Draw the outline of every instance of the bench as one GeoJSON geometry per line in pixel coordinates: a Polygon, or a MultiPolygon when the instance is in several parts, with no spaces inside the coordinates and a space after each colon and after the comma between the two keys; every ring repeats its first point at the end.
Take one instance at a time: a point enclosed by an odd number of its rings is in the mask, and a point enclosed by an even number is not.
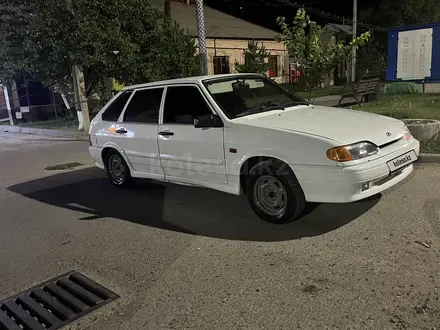
{"type": "Polygon", "coordinates": [[[353,98],[356,100],[356,104],[360,104],[364,99],[367,95],[376,93],[378,86],[380,82],[380,78],[374,78],[364,77],[358,82],[347,86],[343,89],[354,86],[354,88],[349,92],[344,93],[344,90],[342,90],[342,94],[338,104],[339,107],[343,100],[347,98],[353,98]]]}

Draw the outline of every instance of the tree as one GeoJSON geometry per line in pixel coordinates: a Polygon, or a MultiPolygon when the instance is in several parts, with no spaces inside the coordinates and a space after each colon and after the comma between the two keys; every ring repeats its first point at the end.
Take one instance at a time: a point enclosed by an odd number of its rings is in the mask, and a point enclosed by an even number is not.
{"type": "Polygon", "coordinates": [[[364,45],[357,53],[356,68],[356,76],[361,77],[366,74],[380,74],[386,71],[386,51],[383,46],[379,41],[374,35],[369,42],[364,45]]]}
{"type": "Polygon", "coordinates": [[[248,43],[248,48],[243,51],[245,62],[242,64],[235,60],[235,70],[240,73],[261,73],[265,74],[269,69],[269,64],[267,60],[270,54],[263,45],[259,46],[258,42],[251,40],[248,43]]]}
{"type": "Polygon", "coordinates": [[[440,21],[440,8],[438,0],[404,0],[396,1],[382,0],[378,7],[372,8],[368,8],[360,12],[360,19],[365,22],[388,28],[398,26],[414,24],[418,24],[438,22],[440,21]]]}
{"type": "Polygon", "coordinates": [[[125,84],[140,83],[163,79],[176,78],[194,74],[198,68],[194,40],[183,31],[175,22],[168,18],[161,12],[151,7],[146,0],[73,0],[73,12],[66,10],[64,1],[56,0],[24,0],[17,2],[13,0],[0,0],[1,45],[5,50],[0,53],[0,75],[5,79],[10,81],[21,75],[26,75],[42,82],[47,86],[58,86],[65,90],[71,87],[71,69],[73,64],[79,64],[84,67],[87,95],[105,88],[105,78],[112,77],[125,84]]]}
{"type": "Polygon", "coordinates": [[[299,9],[291,26],[286,23],[284,17],[280,17],[276,20],[281,29],[281,34],[276,36],[276,40],[284,43],[289,53],[290,58],[299,64],[301,68],[301,73],[305,80],[306,88],[309,92],[327,78],[336,65],[350,58],[350,55],[353,44],[357,47],[364,45],[368,40],[370,36],[369,32],[365,33],[353,40],[348,45],[341,41],[336,41],[332,43],[323,36],[321,28],[307,15],[304,9],[299,9]]]}
{"type": "Polygon", "coordinates": [[[25,43],[30,34],[28,28],[32,18],[31,12],[36,12],[36,7],[29,1],[25,0],[17,4],[14,3],[8,0],[0,0],[0,8],[3,8],[0,12],[0,76],[1,79],[8,83],[24,74],[25,66],[24,62],[27,55],[24,49],[25,43]]]}

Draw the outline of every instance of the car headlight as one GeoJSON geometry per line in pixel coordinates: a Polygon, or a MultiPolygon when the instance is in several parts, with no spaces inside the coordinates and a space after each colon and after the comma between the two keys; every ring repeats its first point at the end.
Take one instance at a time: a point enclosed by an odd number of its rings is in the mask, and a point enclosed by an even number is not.
{"type": "Polygon", "coordinates": [[[413,137],[410,131],[407,126],[404,126],[403,132],[404,134],[402,138],[403,140],[408,141],[412,139],[413,137]]]}
{"type": "Polygon", "coordinates": [[[368,142],[361,142],[355,144],[344,146],[337,147],[327,150],[327,157],[332,160],[340,162],[344,162],[349,161],[361,159],[375,154],[380,150],[375,144],[368,142]]]}

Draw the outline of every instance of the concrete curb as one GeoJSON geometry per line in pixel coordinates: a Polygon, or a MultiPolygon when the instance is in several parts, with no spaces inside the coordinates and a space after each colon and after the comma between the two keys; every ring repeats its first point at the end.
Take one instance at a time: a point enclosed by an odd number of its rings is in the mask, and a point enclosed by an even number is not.
{"type": "Polygon", "coordinates": [[[0,125],[0,132],[16,133],[21,134],[26,134],[39,135],[55,137],[62,138],[74,139],[79,140],[88,140],[88,133],[81,131],[69,131],[49,129],[42,129],[26,127],[12,126],[4,125],[0,125]]]}
{"type": "Polygon", "coordinates": [[[421,163],[440,163],[440,154],[426,154],[421,153],[419,156],[418,162],[421,163]]]}

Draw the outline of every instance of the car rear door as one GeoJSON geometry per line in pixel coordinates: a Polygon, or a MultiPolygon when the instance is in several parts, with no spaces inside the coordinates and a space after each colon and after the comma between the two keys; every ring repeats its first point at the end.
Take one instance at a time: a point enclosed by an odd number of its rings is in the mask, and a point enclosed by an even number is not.
{"type": "Polygon", "coordinates": [[[135,90],[123,112],[120,117],[115,129],[117,143],[124,151],[131,165],[136,172],[134,176],[156,179],[164,179],[164,173],[160,161],[157,137],[158,133],[159,114],[163,99],[164,87],[151,87],[142,89],[135,90]]]}
{"type": "Polygon", "coordinates": [[[91,138],[96,140],[94,144],[99,147],[103,147],[107,143],[114,143],[116,134],[115,131],[115,126],[118,121],[120,116],[132,94],[132,91],[124,91],[115,96],[113,100],[107,104],[101,115],[101,120],[96,121],[92,129],[92,134],[91,138]]]}
{"type": "Polygon", "coordinates": [[[161,163],[167,180],[188,183],[196,183],[226,184],[227,180],[224,153],[224,127],[194,128],[194,118],[201,115],[214,113],[209,103],[197,85],[185,85],[170,86],[166,87],[162,117],[162,121],[159,126],[158,139],[161,163]]]}

